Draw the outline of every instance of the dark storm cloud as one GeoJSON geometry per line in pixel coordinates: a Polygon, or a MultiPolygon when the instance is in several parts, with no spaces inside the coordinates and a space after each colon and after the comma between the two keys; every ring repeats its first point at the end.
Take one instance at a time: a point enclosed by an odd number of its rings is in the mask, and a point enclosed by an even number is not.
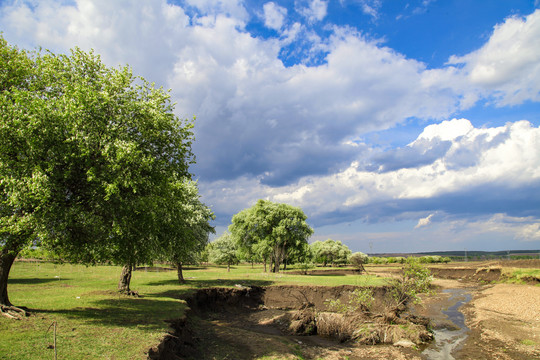
{"type": "Polygon", "coordinates": [[[431,164],[438,159],[443,157],[452,145],[452,141],[443,141],[437,138],[432,140],[424,139],[420,139],[408,146],[401,148],[394,149],[375,155],[371,158],[371,162],[366,169],[370,171],[387,172],[402,169],[414,168],[431,164]]]}

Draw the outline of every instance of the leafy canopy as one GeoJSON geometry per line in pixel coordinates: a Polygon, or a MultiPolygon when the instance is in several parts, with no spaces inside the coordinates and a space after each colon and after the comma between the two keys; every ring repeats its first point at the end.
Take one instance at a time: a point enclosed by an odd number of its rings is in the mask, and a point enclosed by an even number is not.
{"type": "Polygon", "coordinates": [[[270,257],[276,266],[273,270],[279,270],[279,264],[292,255],[298,256],[298,252],[306,251],[307,240],[314,230],[306,223],[307,217],[300,208],[285,204],[263,200],[259,200],[253,207],[245,209],[233,216],[229,231],[240,248],[247,252],[254,253],[265,259],[270,257]]]}
{"type": "Polygon", "coordinates": [[[168,239],[162,227],[175,231],[186,224],[179,218],[173,218],[171,214],[179,212],[179,201],[183,200],[186,180],[190,178],[189,167],[195,160],[190,148],[193,140],[192,123],[175,117],[168,92],[158,89],[142,78],[134,76],[128,67],[110,68],[105,66],[97,55],[75,49],[68,55],[49,53],[29,53],[10,46],[0,36],[0,237],[0,243],[15,252],[30,241],[39,242],[71,261],[91,262],[109,260],[119,263],[137,263],[154,259],[168,239]]]}

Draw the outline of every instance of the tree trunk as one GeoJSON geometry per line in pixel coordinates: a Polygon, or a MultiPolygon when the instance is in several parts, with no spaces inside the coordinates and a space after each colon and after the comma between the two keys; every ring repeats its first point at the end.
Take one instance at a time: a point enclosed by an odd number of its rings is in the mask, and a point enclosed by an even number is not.
{"type": "Polygon", "coordinates": [[[176,263],[177,269],[178,280],[180,284],[185,284],[186,281],[185,280],[183,276],[182,262],[178,262],[176,263]]]}
{"type": "Polygon", "coordinates": [[[274,265],[273,272],[275,273],[279,273],[280,267],[280,260],[278,255],[277,254],[273,257],[275,257],[274,261],[274,265]]]}
{"type": "Polygon", "coordinates": [[[9,300],[7,286],[8,279],[10,270],[15,259],[17,254],[14,253],[4,248],[0,252],[0,305],[9,306],[13,306],[9,300]]]}
{"type": "Polygon", "coordinates": [[[7,285],[8,287],[8,279],[11,268],[25,241],[17,241],[17,239],[13,240],[8,239],[6,243],[0,251],[0,313],[5,316],[14,319],[19,319],[24,316],[28,315],[26,308],[19,308],[12,305],[9,299],[7,285]]]}
{"type": "Polygon", "coordinates": [[[267,270],[267,259],[265,256],[264,261],[264,271],[266,274],[267,270]]]}
{"type": "Polygon", "coordinates": [[[227,263],[227,271],[230,272],[230,263],[227,263]]]}
{"type": "Polygon", "coordinates": [[[133,295],[137,296],[138,294],[139,293],[135,292],[130,289],[130,283],[132,275],[133,266],[130,264],[123,266],[120,278],[118,285],[118,291],[124,293],[128,295],[133,295]]]}

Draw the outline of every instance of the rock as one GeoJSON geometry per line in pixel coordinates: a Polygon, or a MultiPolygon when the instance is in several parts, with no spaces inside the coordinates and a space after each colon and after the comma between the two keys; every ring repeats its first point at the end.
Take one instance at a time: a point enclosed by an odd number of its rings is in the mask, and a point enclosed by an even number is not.
{"type": "Polygon", "coordinates": [[[417,345],[410,340],[402,339],[393,344],[393,346],[407,348],[413,348],[417,345]]]}

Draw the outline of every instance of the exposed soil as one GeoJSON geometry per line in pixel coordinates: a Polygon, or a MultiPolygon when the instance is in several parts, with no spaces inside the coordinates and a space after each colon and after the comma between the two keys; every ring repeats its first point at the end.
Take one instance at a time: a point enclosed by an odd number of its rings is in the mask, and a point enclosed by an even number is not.
{"type": "Polygon", "coordinates": [[[318,269],[303,271],[292,271],[288,272],[288,274],[311,275],[357,275],[362,273],[362,271],[358,269],[341,269],[329,268],[331,269],[324,270],[318,269]]]}
{"type": "MultiPolygon", "coordinates": [[[[460,289],[460,293],[466,293],[471,301],[460,309],[465,314],[466,338],[445,357],[432,357],[422,353],[423,347],[406,348],[389,344],[363,345],[350,341],[341,342],[337,337],[296,335],[303,332],[309,333],[311,305],[320,313],[328,310],[326,300],[339,299],[345,303],[354,286],[329,287],[315,286],[286,286],[221,288],[201,289],[187,299],[190,310],[184,319],[172,321],[171,326],[174,331],[156,348],[149,351],[149,359],[254,359],[262,357],[266,359],[486,359],[540,359],[540,287],[527,285],[491,284],[502,276],[499,267],[491,265],[476,267],[433,267],[432,272],[436,277],[434,294],[424,296],[424,305],[411,308],[410,313],[431,318],[432,327],[451,327],[442,311],[452,305],[450,292],[443,289],[460,289]],[[295,334],[292,330],[295,320],[301,330],[295,334]]],[[[383,310],[385,287],[375,290],[376,306],[373,313],[383,310]]],[[[396,275],[400,268],[392,268],[376,274],[381,276],[396,275]]],[[[372,268],[367,271],[373,275],[372,268]]]]}
{"type": "Polygon", "coordinates": [[[452,268],[445,268],[431,267],[430,270],[435,278],[444,279],[450,279],[466,281],[483,282],[483,283],[494,282],[500,280],[501,276],[501,268],[493,268],[489,267],[473,268],[458,267],[452,268]]]}
{"type": "Polygon", "coordinates": [[[502,284],[497,284],[481,288],[475,293],[472,301],[464,307],[468,327],[472,329],[466,345],[455,356],[459,359],[477,359],[481,360],[496,359],[540,359],[540,287],[528,285],[502,284]]]}
{"type": "MultiPolygon", "coordinates": [[[[427,320],[414,317],[407,318],[401,325],[383,325],[375,323],[369,318],[369,328],[373,330],[373,341],[385,344],[374,346],[363,346],[339,336],[343,331],[336,331],[335,335],[322,327],[326,324],[320,322],[316,325],[319,333],[323,332],[326,336],[306,336],[314,332],[308,329],[316,308],[320,319],[326,317],[326,321],[336,328],[346,327],[354,320],[342,314],[328,312],[327,299],[338,299],[344,303],[348,303],[351,292],[357,288],[353,286],[326,287],[322,286],[272,286],[264,288],[255,286],[251,287],[201,289],[187,299],[190,310],[185,319],[170,324],[177,330],[175,334],[166,338],[159,347],[150,351],[149,359],[253,359],[264,356],[277,359],[346,359],[421,359],[417,350],[394,347],[392,343],[407,336],[419,342],[424,333],[430,335],[426,330],[427,320]]],[[[372,308],[374,313],[383,310],[386,287],[373,288],[376,305],[372,308]]]]}

